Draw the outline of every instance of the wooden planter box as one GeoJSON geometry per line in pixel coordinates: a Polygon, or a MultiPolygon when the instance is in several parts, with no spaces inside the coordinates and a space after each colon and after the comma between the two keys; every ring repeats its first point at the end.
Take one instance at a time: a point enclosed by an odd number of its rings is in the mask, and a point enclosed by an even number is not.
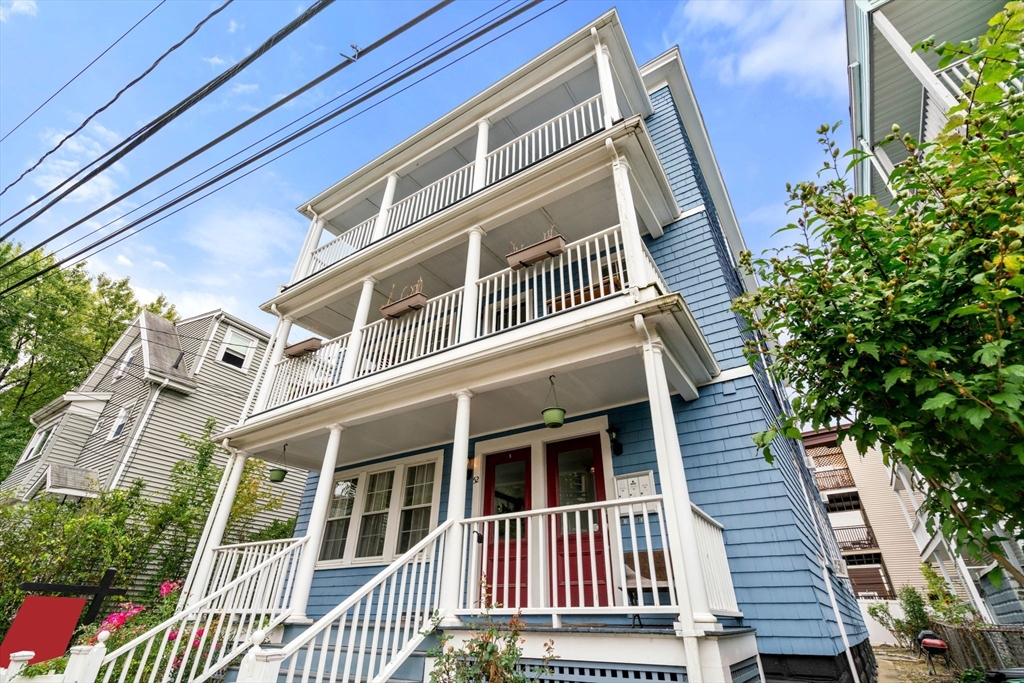
{"type": "Polygon", "coordinates": [[[506,258],[509,266],[512,270],[517,270],[534,264],[543,260],[560,254],[565,251],[566,243],[565,238],[561,235],[556,235],[539,242],[508,254],[506,258]]]}
{"type": "Polygon", "coordinates": [[[381,312],[385,318],[396,319],[412,311],[418,310],[424,307],[427,301],[427,296],[421,292],[403,298],[390,304],[381,307],[381,312]]]}
{"type": "Polygon", "coordinates": [[[284,355],[290,358],[300,357],[308,353],[318,351],[322,345],[322,340],[318,338],[312,338],[298,342],[289,346],[284,349],[284,355]]]}

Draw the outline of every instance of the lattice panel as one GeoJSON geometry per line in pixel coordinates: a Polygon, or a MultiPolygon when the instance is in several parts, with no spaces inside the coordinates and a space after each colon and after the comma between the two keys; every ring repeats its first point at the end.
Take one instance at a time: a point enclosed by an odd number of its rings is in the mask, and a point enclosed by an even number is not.
{"type": "Polygon", "coordinates": [[[819,446],[806,449],[807,454],[814,459],[815,467],[828,467],[847,468],[848,464],[841,448],[837,446],[819,446]]]}
{"type": "MultiPolygon", "coordinates": [[[[548,664],[549,673],[537,676],[535,680],[539,683],[607,683],[623,681],[653,681],[669,683],[684,683],[688,680],[684,667],[670,667],[633,664],[626,665],[572,661],[557,659],[548,664]]],[[[543,664],[536,660],[524,660],[523,668],[532,674],[543,668],[543,664]]]]}

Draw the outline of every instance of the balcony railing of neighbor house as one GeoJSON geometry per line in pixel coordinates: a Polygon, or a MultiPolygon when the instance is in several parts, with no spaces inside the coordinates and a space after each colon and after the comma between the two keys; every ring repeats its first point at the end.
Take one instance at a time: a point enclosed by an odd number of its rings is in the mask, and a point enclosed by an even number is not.
{"type": "Polygon", "coordinates": [[[866,526],[844,527],[834,529],[838,545],[841,551],[863,550],[879,548],[871,526],[866,526]]]}
{"type": "Polygon", "coordinates": [[[471,163],[426,186],[392,205],[388,210],[388,221],[386,234],[391,234],[434,213],[463,199],[472,192],[474,162],[471,163]]]}
{"type": "Polygon", "coordinates": [[[345,232],[312,252],[312,257],[308,274],[316,273],[358,251],[371,243],[373,230],[376,224],[378,216],[373,216],[345,232]]]}
{"type": "Polygon", "coordinates": [[[340,381],[341,366],[347,349],[349,332],[321,345],[319,349],[309,352],[297,357],[282,359],[277,366],[267,405],[271,407],[299,399],[335,385],[340,381]]]}
{"type": "Polygon", "coordinates": [[[855,483],[849,469],[834,469],[832,470],[819,470],[814,472],[815,480],[820,490],[830,490],[856,487],[855,483]]]}
{"type": "Polygon", "coordinates": [[[361,588],[273,654],[279,673],[257,680],[246,676],[244,669],[239,676],[239,683],[261,683],[267,679],[286,683],[307,683],[311,681],[387,681],[397,668],[423,640],[437,611],[446,535],[454,523],[449,522],[440,526],[361,588]]]}
{"type": "Polygon", "coordinates": [[[472,615],[489,606],[496,614],[521,612],[525,614],[635,613],[678,612],[676,568],[672,566],[661,495],[467,519],[460,523],[463,563],[460,572],[460,603],[456,614],[472,615]]]}
{"type": "Polygon", "coordinates": [[[740,614],[726,554],[722,525],[698,507],[693,505],[695,529],[704,579],[710,608],[713,613],[726,614],[740,614]]]}
{"type": "Polygon", "coordinates": [[[499,332],[593,301],[628,290],[628,284],[622,238],[620,228],[616,226],[568,245],[563,253],[518,270],[507,269],[478,280],[478,304],[476,330],[477,337],[499,332]]]}
{"type": "Polygon", "coordinates": [[[604,113],[600,94],[597,95],[559,116],[522,135],[486,155],[486,185],[493,184],[587,137],[603,128],[604,113]]]}
{"type": "Polygon", "coordinates": [[[222,549],[219,578],[210,585],[217,588],[192,606],[104,656],[99,677],[103,683],[133,681],[187,681],[198,683],[210,679],[247,648],[254,632],[271,629],[283,622],[290,612],[293,578],[307,537],[274,543],[262,548],[263,544],[246,544],[222,549]]]}

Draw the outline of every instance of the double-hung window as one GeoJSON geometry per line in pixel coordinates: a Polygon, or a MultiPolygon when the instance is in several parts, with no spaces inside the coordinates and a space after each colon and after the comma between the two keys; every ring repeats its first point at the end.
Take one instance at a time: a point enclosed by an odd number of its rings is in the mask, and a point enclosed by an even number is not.
{"type": "Polygon", "coordinates": [[[252,337],[243,334],[232,328],[228,328],[225,333],[224,340],[217,356],[218,360],[239,370],[247,371],[256,347],[256,340],[252,337]]]}
{"type": "Polygon", "coordinates": [[[347,479],[335,483],[334,495],[329,510],[320,557],[321,560],[340,560],[344,558],[349,530],[356,498],[358,479],[347,479]]]}

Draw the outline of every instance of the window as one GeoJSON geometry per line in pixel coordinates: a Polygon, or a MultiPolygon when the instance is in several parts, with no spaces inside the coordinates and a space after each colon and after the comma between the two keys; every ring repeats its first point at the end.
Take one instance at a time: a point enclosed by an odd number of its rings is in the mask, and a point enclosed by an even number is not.
{"type": "Polygon", "coordinates": [[[359,558],[383,556],[384,552],[389,512],[391,501],[395,470],[375,473],[369,476],[358,544],[355,556],[359,558]]]}
{"type": "Polygon", "coordinates": [[[339,560],[344,557],[348,533],[357,493],[357,479],[349,479],[336,482],[333,496],[328,514],[320,557],[321,560],[339,560]]]}
{"type": "Polygon", "coordinates": [[[432,497],[434,482],[435,463],[432,462],[406,468],[406,480],[401,515],[398,544],[396,554],[403,554],[426,536],[430,531],[432,497]]]}
{"type": "Polygon", "coordinates": [[[30,442],[18,463],[19,464],[26,462],[42,454],[50,439],[55,429],[56,425],[51,425],[37,432],[35,437],[30,442]]]}
{"type": "Polygon", "coordinates": [[[223,343],[218,355],[218,360],[239,370],[247,370],[251,357],[256,346],[255,339],[230,328],[226,332],[223,343]]]}
{"type": "Polygon", "coordinates": [[[108,434],[107,440],[111,440],[117,438],[123,434],[128,420],[131,406],[122,406],[117,416],[114,421],[108,434]]]}
{"type": "Polygon", "coordinates": [[[137,346],[129,350],[123,358],[114,375],[111,382],[116,381],[127,374],[128,374],[131,367],[141,348],[141,346],[137,346]]]}

